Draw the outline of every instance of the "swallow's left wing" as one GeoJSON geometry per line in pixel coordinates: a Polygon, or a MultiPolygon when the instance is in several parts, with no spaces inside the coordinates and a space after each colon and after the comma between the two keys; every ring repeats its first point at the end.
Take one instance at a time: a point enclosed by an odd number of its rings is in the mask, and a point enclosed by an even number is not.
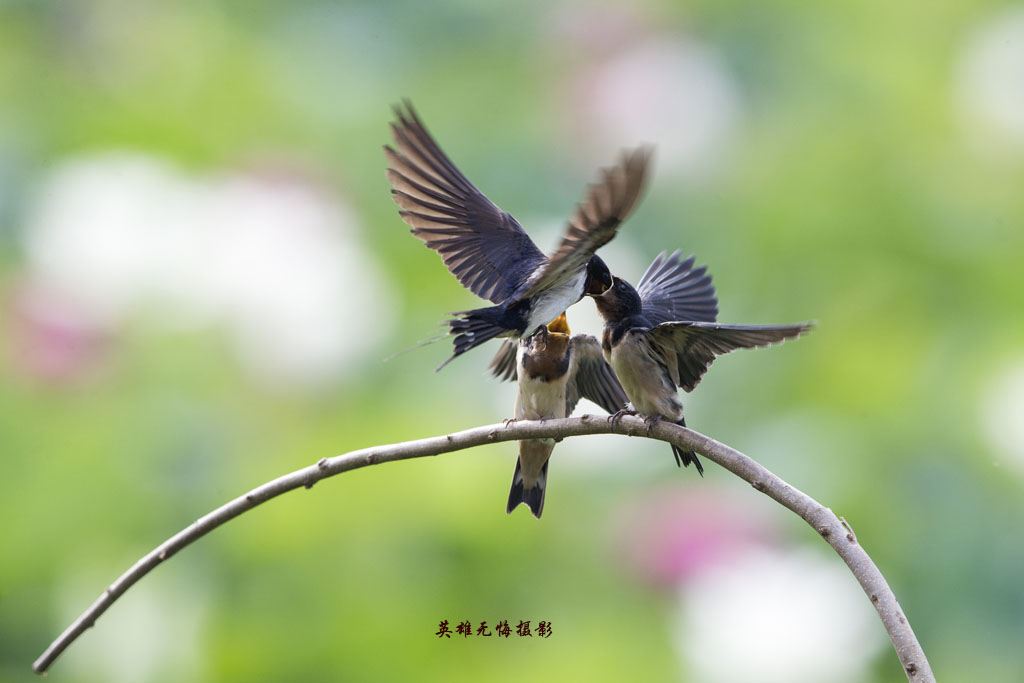
{"type": "Polygon", "coordinates": [[[798,337],[812,328],[812,323],[803,323],[779,326],[726,325],[702,322],[669,322],[660,324],[646,332],[647,337],[665,360],[675,383],[686,391],[693,390],[716,357],[741,348],[753,348],[767,346],[798,337]]]}
{"type": "Polygon", "coordinates": [[[517,381],[517,360],[518,340],[512,339],[506,339],[499,348],[488,368],[493,376],[497,378],[501,381],[517,381]]]}
{"type": "Polygon", "coordinates": [[[624,407],[628,399],[618,379],[609,364],[605,361],[600,344],[596,338],[590,335],[578,334],[572,337],[570,344],[571,361],[570,374],[566,390],[566,415],[570,415],[580,399],[585,398],[595,403],[608,412],[613,413],[624,407]]]}
{"type": "Polygon", "coordinates": [[[718,305],[715,289],[705,266],[694,268],[695,257],[691,256],[684,260],[681,259],[681,252],[677,250],[666,258],[664,251],[654,260],[640,280],[637,291],[642,300],[643,314],[654,325],[670,321],[694,321],[713,322],[717,319],[718,305]]]}
{"type": "Polygon", "coordinates": [[[619,163],[613,167],[602,169],[600,181],[590,186],[586,196],[571,219],[565,236],[559,247],[533,281],[524,296],[531,296],[562,283],[565,278],[587,264],[596,250],[613,239],[619,226],[630,214],[643,188],[652,153],[650,147],[641,147],[624,154],[619,163]]]}

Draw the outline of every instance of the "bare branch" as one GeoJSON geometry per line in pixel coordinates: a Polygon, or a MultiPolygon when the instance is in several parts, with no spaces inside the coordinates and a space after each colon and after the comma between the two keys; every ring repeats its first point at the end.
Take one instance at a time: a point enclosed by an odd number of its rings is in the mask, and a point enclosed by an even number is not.
{"type": "Polygon", "coordinates": [[[162,562],[183,548],[237,516],[279,495],[302,486],[309,488],[322,479],[347,471],[375,464],[452,452],[484,444],[531,438],[558,438],[585,435],[614,433],[632,436],[648,436],[704,455],[798,515],[828,542],[849,567],[876,609],[890,637],[908,680],[918,683],[932,683],[935,679],[924,652],[886,580],[857,540],[850,526],[829,509],[790,485],[744,454],[697,432],[663,421],[649,429],[641,418],[627,416],[615,424],[603,417],[585,415],[577,418],[525,421],[479,427],[443,436],[367,448],[328,458],[263,484],[202,517],[160,545],[138,561],[105,590],[94,603],[53,642],[32,666],[37,673],[44,673],[58,656],[87,629],[129,588],[162,562]]]}

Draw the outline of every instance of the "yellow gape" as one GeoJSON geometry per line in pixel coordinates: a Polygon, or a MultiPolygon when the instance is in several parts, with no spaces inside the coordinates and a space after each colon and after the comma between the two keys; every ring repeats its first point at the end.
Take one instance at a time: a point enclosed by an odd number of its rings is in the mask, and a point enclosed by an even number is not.
{"type": "Polygon", "coordinates": [[[565,313],[565,311],[547,325],[548,332],[570,335],[570,330],[565,313]]]}

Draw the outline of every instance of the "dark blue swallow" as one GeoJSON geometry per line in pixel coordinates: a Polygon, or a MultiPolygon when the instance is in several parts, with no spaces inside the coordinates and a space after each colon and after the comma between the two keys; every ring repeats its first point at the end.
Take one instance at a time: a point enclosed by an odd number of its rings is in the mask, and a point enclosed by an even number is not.
{"type": "Polygon", "coordinates": [[[610,269],[594,252],[614,237],[620,224],[628,217],[641,193],[652,153],[646,146],[625,152],[617,165],[602,170],[600,180],[589,187],[586,196],[573,215],[559,248],[549,257],[543,254],[513,217],[494,204],[464,177],[426,130],[409,102],[395,108],[396,121],[391,124],[395,147],[383,147],[391,167],[386,171],[401,218],[411,226],[413,234],[441,255],[450,272],[471,292],[497,305],[460,312],[448,324],[455,352],[441,367],[463,353],[494,337],[529,337],[587,294],[599,294],[611,287],[610,269]]]}

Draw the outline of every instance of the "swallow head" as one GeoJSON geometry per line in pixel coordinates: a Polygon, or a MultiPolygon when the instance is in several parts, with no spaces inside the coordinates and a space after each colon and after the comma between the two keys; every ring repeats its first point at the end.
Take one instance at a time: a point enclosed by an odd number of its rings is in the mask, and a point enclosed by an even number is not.
{"type": "Polygon", "coordinates": [[[642,313],[642,303],[638,292],[627,282],[616,276],[612,280],[612,284],[602,295],[594,296],[595,303],[599,312],[606,322],[615,322],[632,315],[636,315],[642,313]]]}
{"type": "Polygon", "coordinates": [[[613,283],[612,280],[613,277],[604,261],[596,255],[592,255],[587,265],[586,278],[584,285],[584,294],[592,296],[600,296],[611,288],[613,283]]]}
{"type": "Polygon", "coordinates": [[[527,343],[528,353],[533,354],[543,353],[546,349],[549,335],[549,331],[546,325],[538,328],[534,334],[528,338],[527,343]]]}
{"type": "Polygon", "coordinates": [[[526,342],[526,355],[536,361],[540,359],[560,360],[565,357],[571,339],[567,322],[564,313],[547,325],[539,328],[526,342]]]}
{"type": "Polygon", "coordinates": [[[525,343],[525,348],[521,348],[518,358],[520,376],[544,382],[549,382],[564,376],[569,369],[570,357],[569,351],[570,335],[557,332],[550,332],[544,326],[525,343]]]}

